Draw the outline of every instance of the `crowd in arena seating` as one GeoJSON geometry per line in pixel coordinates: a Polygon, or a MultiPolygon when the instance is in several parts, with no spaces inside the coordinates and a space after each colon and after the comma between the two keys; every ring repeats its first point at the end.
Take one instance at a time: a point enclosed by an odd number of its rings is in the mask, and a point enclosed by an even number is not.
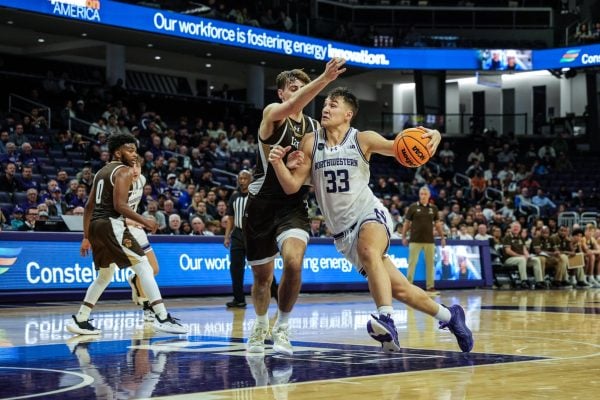
{"type": "Polygon", "coordinates": [[[578,43],[583,44],[597,43],[600,42],[600,22],[596,22],[592,23],[588,21],[583,21],[578,24],[575,33],[574,38],[578,43]]]}
{"type": "MultiPolygon", "coordinates": [[[[109,160],[106,137],[117,132],[129,132],[139,140],[139,153],[145,158],[141,169],[147,180],[139,212],[156,218],[160,225],[158,234],[219,235],[223,233],[228,199],[235,187],[235,175],[242,169],[252,169],[256,161],[256,124],[248,123],[244,118],[200,115],[163,114],[163,109],[155,109],[135,98],[121,85],[90,90],[73,90],[66,85],[53,85],[50,75],[33,91],[37,100],[58,104],[54,126],[50,126],[37,106],[24,115],[2,113],[0,121],[0,160],[3,172],[0,178],[0,225],[3,230],[34,231],[48,229],[46,221],[59,220],[62,214],[81,215],[96,171],[109,160]]],[[[474,132],[473,146],[454,147],[454,140],[445,140],[433,162],[415,170],[401,168],[390,158],[376,157],[372,160],[372,190],[390,210],[396,222],[395,238],[400,238],[405,209],[417,199],[418,188],[427,184],[438,207],[446,236],[451,239],[476,239],[504,236],[514,221],[521,222],[524,238],[531,241],[540,235],[542,226],[548,226],[551,235],[559,230],[558,215],[565,211],[596,211],[600,209],[600,198],[595,191],[572,186],[574,166],[569,157],[570,143],[558,135],[549,144],[524,146],[512,135],[497,136],[494,131],[474,132]]],[[[309,198],[312,237],[330,236],[311,192],[309,198]]]]}

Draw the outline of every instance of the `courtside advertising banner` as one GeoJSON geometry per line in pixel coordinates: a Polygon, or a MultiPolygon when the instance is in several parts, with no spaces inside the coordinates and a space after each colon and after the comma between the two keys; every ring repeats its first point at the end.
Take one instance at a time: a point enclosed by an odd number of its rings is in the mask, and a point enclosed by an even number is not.
{"type": "MultiPolygon", "coordinates": [[[[81,236],[77,234],[61,233],[48,234],[40,233],[3,233],[0,237],[0,296],[3,291],[34,291],[86,289],[97,275],[91,256],[83,257],[79,254],[81,236]]],[[[194,288],[196,293],[214,293],[215,288],[231,288],[229,251],[222,245],[222,237],[204,238],[193,237],[151,236],[151,242],[161,269],[156,281],[164,288],[194,288]]],[[[340,289],[352,287],[367,289],[366,280],[336,250],[331,239],[316,239],[309,244],[303,263],[302,279],[304,284],[316,289],[340,289]]],[[[452,262],[457,265],[456,255],[468,255],[474,273],[459,280],[457,274],[445,278],[454,281],[452,286],[473,287],[482,285],[482,265],[479,246],[449,246],[452,262]]],[[[408,264],[408,248],[401,245],[399,241],[394,241],[389,253],[395,265],[406,275],[408,264]]],[[[115,272],[111,288],[128,288],[127,277],[131,272],[127,269],[120,269],[115,272]]],[[[418,261],[415,281],[425,280],[423,257],[418,261]]],[[[281,258],[276,258],[275,263],[275,275],[280,278],[283,266],[281,258]]],[[[250,267],[246,265],[245,284],[249,285],[253,282],[250,267]]]]}

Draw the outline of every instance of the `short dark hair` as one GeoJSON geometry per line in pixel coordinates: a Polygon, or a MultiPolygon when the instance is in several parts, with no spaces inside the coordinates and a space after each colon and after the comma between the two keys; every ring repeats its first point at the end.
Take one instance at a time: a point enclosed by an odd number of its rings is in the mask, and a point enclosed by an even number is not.
{"type": "Polygon", "coordinates": [[[284,71],[278,74],[276,80],[277,89],[284,89],[287,84],[292,81],[297,79],[306,84],[310,83],[311,81],[310,77],[301,69],[294,69],[292,70],[284,71]]]}
{"type": "Polygon", "coordinates": [[[329,99],[333,99],[341,97],[345,103],[349,105],[353,113],[353,119],[357,115],[359,108],[359,102],[355,95],[346,87],[338,87],[333,89],[329,92],[327,96],[329,99]]]}
{"type": "Polygon", "coordinates": [[[108,139],[108,146],[110,154],[112,155],[122,146],[128,144],[137,144],[137,140],[133,135],[126,133],[117,133],[111,135],[108,139]]]}

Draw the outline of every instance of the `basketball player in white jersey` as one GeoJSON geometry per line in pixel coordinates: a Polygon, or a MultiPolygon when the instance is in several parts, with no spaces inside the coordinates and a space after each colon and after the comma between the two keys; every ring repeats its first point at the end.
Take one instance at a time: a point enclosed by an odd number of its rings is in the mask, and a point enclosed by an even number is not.
{"type": "MultiPolygon", "coordinates": [[[[146,232],[141,225],[130,219],[126,219],[126,223],[132,235],[137,241],[147,257],[153,271],[155,277],[159,271],[158,261],[155,254],[149,242],[146,232]]],[[[137,163],[132,168],[133,181],[132,186],[129,192],[128,204],[133,211],[136,211],[142,198],[143,193],[143,189],[146,183],[146,177],[141,174],[141,165],[143,158],[138,155],[137,163]]],[[[148,300],[136,276],[133,272],[127,279],[132,289],[132,299],[134,303],[143,307],[144,322],[153,322],[155,318],[154,312],[150,306],[148,300]]]]}
{"type": "MultiPolygon", "coordinates": [[[[374,339],[380,342],[384,351],[400,351],[397,331],[391,316],[393,311],[392,297],[439,320],[441,328],[449,328],[455,335],[462,352],[470,352],[473,346],[472,334],[465,323],[464,311],[460,305],[454,305],[448,308],[435,302],[421,289],[409,283],[405,277],[394,265],[387,254],[393,223],[390,213],[374,195],[368,186],[370,177],[369,162],[371,155],[375,153],[393,157],[393,141],[384,138],[374,131],[359,131],[349,125],[358,110],[358,99],[346,88],[336,88],[328,94],[324,104],[321,122],[322,128],[305,136],[299,150],[288,157],[287,166],[281,160],[291,148],[276,146],[270,151],[269,159],[285,192],[294,194],[309,176],[315,188],[316,198],[328,226],[334,233],[336,249],[345,256],[368,281],[369,289],[378,309],[378,315],[373,314],[367,325],[367,330],[374,339]]],[[[431,138],[428,146],[430,153],[434,153],[441,139],[439,131],[422,128],[425,136],[431,138]]]]}

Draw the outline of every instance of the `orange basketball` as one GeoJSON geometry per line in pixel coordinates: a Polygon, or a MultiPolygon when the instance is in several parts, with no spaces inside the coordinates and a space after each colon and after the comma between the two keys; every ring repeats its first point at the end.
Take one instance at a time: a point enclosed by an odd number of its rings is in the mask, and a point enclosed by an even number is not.
{"type": "Polygon", "coordinates": [[[423,139],[420,137],[425,133],[423,130],[416,128],[408,128],[399,133],[394,140],[394,149],[395,157],[400,164],[406,167],[415,168],[427,163],[431,157],[427,145],[430,139],[429,138],[423,139]]]}

